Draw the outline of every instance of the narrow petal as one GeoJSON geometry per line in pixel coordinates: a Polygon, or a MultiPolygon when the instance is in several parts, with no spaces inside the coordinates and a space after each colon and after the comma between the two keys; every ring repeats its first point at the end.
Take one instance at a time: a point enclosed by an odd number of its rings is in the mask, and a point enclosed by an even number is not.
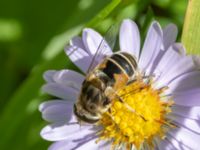
{"type": "Polygon", "coordinates": [[[158,149],[160,150],[164,150],[162,149],[167,150],[173,150],[176,148],[167,140],[160,140],[160,141],[156,143],[158,143],[157,146],[158,144],[158,149]]]}
{"type": "Polygon", "coordinates": [[[194,120],[182,117],[178,115],[172,114],[174,115],[169,115],[168,118],[174,121],[174,123],[181,127],[184,127],[191,131],[196,133],[199,134],[200,134],[200,127],[199,125],[200,121],[200,117],[198,121],[196,120],[194,120]]]}
{"type": "Polygon", "coordinates": [[[70,87],[77,89],[79,91],[82,85],[83,80],[84,82],[85,77],[79,73],[71,70],[62,70],[57,72],[56,72],[53,77],[54,81],[57,83],[69,86],[70,87]]]}
{"type": "Polygon", "coordinates": [[[103,55],[101,56],[110,55],[112,54],[112,51],[110,47],[106,41],[102,42],[103,38],[101,35],[94,30],[90,28],[85,28],[83,31],[82,36],[83,42],[86,48],[86,49],[91,56],[94,56],[96,54],[97,50],[99,51],[98,52],[98,56],[103,55]],[[98,50],[98,49],[100,48],[101,47],[101,50],[98,50]],[[101,43],[101,46],[98,46],[100,45],[101,43]]]}
{"type": "Polygon", "coordinates": [[[65,52],[67,55],[76,66],[77,66],[85,73],[87,72],[88,68],[89,67],[92,60],[90,55],[84,50],[76,46],[66,46],[65,48],[65,52]]]}
{"type": "Polygon", "coordinates": [[[66,122],[70,120],[73,114],[73,106],[74,102],[72,101],[55,100],[50,100],[52,101],[47,101],[42,103],[41,105],[40,103],[39,109],[42,113],[42,116],[44,120],[51,122],[66,122]]]}
{"type": "Polygon", "coordinates": [[[195,133],[188,130],[184,128],[180,128],[178,129],[173,129],[173,130],[169,132],[169,136],[170,135],[175,139],[181,144],[179,147],[180,150],[181,146],[182,145],[186,145],[184,146],[191,148],[189,149],[198,150],[200,146],[199,139],[200,139],[200,135],[196,134],[195,133]]]}
{"type": "MultiPolygon", "coordinates": [[[[171,145],[169,146],[172,148],[168,150],[193,150],[191,148],[187,146],[182,142],[177,141],[175,138],[168,134],[166,138],[166,140],[163,140],[168,142],[165,144],[169,144],[165,146],[171,145]]],[[[161,148],[160,150],[162,150],[161,148]]]]}
{"type": "Polygon", "coordinates": [[[136,23],[129,19],[127,19],[123,21],[120,28],[120,47],[121,51],[124,51],[129,53],[135,56],[139,61],[140,47],[140,34],[137,26],[136,23]]]}
{"type": "Polygon", "coordinates": [[[63,84],[54,83],[51,83],[47,84],[42,87],[43,91],[49,94],[57,97],[63,99],[71,100],[75,101],[78,96],[78,91],[73,88],[67,86],[61,85],[63,84]]]}
{"type": "Polygon", "coordinates": [[[163,40],[164,44],[163,42],[164,46],[164,49],[170,48],[168,47],[173,44],[176,40],[178,32],[177,26],[174,24],[170,24],[166,26],[163,31],[163,40]]]}
{"type": "Polygon", "coordinates": [[[54,82],[53,76],[54,76],[57,71],[55,70],[50,70],[46,71],[43,75],[44,80],[47,82],[54,82]]]}
{"type": "Polygon", "coordinates": [[[93,138],[93,139],[85,143],[76,149],[79,150],[103,150],[101,149],[106,150],[110,150],[111,148],[111,144],[109,144],[105,142],[100,141],[97,143],[96,141],[99,139],[97,138],[93,138]]]}
{"type": "Polygon", "coordinates": [[[67,124],[63,125],[63,123],[55,123],[51,125],[49,125],[47,126],[42,129],[41,133],[40,133],[43,138],[50,141],[68,140],[72,140],[71,141],[75,139],[84,139],[88,135],[94,132],[92,129],[92,126],[81,126],[77,123],[67,124]]]}
{"type": "Polygon", "coordinates": [[[172,108],[172,114],[176,114],[183,117],[197,120],[200,120],[200,107],[197,106],[193,107],[189,107],[178,105],[174,105],[172,108]]]}
{"type": "Polygon", "coordinates": [[[148,31],[147,37],[146,37],[143,48],[141,54],[141,56],[139,60],[139,66],[144,72],[149,66],[149,68],[154,64],[152,64],[156,58],[160,51],[162,46],[163,46],[163,35],[162,30],[159,24],[159,23],[154,21],[151,25],[148,31]]]}

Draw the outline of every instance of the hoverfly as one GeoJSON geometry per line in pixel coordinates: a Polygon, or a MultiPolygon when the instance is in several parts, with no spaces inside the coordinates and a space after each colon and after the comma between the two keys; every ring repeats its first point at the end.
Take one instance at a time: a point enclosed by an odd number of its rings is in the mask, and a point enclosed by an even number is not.
{"type": "Polygon", "coordinates": [[[104,58],[102,60],[97,66],[94,66],[94,61],[99,58],[99,54],[103,52],[107,42],[112,49],[115,45],[117,34],[116,26],[111,26],[104,37],[100,43],[98,48],[95,54],[92,59],[92,61],[88,69],[84,82],[82,83],[82,87],[77,101],[74,105],[74,113],[78,119],[78,120],[83,121],[89,123],[96,123],[101,117],[104,112],[108,111],[112,103],[112,96],[115,95],[115,90],[114,86],[116,86],[116,82],[120,82],[117,80],[125,80],[127,84],[133,81],[136,77],[138,68],[136,59],[134,56],[122,51],[116,52],[111,55],[104,58]],[[118,78],[115,77],[118,75],[118,78]]]}

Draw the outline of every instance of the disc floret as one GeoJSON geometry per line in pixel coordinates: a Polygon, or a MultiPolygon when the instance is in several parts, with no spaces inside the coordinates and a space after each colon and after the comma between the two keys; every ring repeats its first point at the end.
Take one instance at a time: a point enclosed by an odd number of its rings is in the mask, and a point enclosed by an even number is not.
{"type": "Polygon", "coordinates": [[[104,129],[100,132],[101,139],[111,139],[113,142],[113,147],[124,143],[127,147],[134,146],[137,148],[141,147],[143,143],[147,142],[149,145],[153,145],[152,139],[156,136],[164,137],[165,132],[163,126],[164,124],[168,124],[166,118],[165,120],[165,115],[171,111],[169,107],[173,104],[171,102],[162,102],[160,95],[164,92],[163,88],[156,90],[153,88],[151,83],[146,83],[139,80],[132,83],[117,91],[116,94],[117,96],[113,99],[112,104],[109,111],[105,113],[99,123],[104,129]]]}

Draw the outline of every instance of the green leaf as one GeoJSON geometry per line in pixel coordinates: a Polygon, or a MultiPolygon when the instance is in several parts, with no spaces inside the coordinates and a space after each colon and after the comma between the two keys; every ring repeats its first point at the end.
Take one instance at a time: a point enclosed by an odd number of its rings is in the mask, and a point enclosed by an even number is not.
{"type": "Polygon", "coordinates": [[[182,36],[182,41],[186,48],[187,52],[187,53],[194,54],[200,54],[200,43],[199,45],[200,37],[200,5],[200,1],[198,0],[190,0],[188,4],[187,11],[185,19],[183,31],[182,36]]]}
{"type": "Polygon", "coordinates": [[[113,0],[110,4],[105,7],[99,14],[96,14],[98,15],[94,18],[87,24],[85,25],[89,27],[94,26],[99,22],[103,20],[121,3],[121,0],[113,0]]]}

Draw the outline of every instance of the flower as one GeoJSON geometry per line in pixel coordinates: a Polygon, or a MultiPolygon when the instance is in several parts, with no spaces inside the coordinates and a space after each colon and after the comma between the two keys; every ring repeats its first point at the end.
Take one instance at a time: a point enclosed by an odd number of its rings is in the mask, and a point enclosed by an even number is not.
{"type": "MultiPolygon", "coordinates": [[[[200,84],[199,57],[186,55],[185,50],[181,43],[175,43],[177,35],[177,29],[175,25],[171,24],[162,29],[157,21],[152,22],[149,29],[142,49],[140,49],[140,34],[137,25],[132,21],[127,19],[122,22],[119,35],[120,50],[135,56],[138,62],[139,72],[144,76],[150,77],[147,84],[145,80],[139,80],[119,91],[118,94],[125,94],[133,89],[139,90],[125,98],[125,105],[116,100],[111,109],[113,111],[109,114],[115,119],[110,119],[108,114],[104,114],[98,124],[88,124],[78,125],[76,117],[73,112],[73,107],[80,93],[81,87],[85,77],[83,74],[70,70],[59,70],[61,71],[52,70],[45,72],[44,77],[47,83],[43,86],[43,90],[49,94],[58,97],[42,103],[39,108],[42,113],[42,118],[51,123],[42,129],[41,135],[44,139],[55,142],[49,148],[49,150],[55,150],[78,149],[80,150],[89,149],[93,150],[98,149],[109,149],[113,148],[120,149],[136,149],[140,148],[147,149],[151,148],[164,150],[165,149],[199,149],[200,145],[199,141],[200,137],[200,84]],[[132,111],[127,111],[126,103],[134,110],[132,111]],[[124,113],[121,118],[115,111],[124,113]],[[130,101],[134,99],[136,104],[132,105],[130,101]],[[118,128],[114,127],[115,122],[118,128]],[[140,99],[139,103],[135,100],[140,99]],[[140,90],[141,86],[143,90],[140,90]]],[[[88,68],[102,39],[101,35],[92,29],[83,29],[82,37],[75,37],[70,41],[70,45],[65,48],[65,51],[74,64],[78,66],[83,73],[87,73],[88,68]]],[[[112,51],[108,44],[104,43],[106,46],[104,52],[100,56],[95,65],[97,65],[106,56],[110,56],[112,51]]]]}

